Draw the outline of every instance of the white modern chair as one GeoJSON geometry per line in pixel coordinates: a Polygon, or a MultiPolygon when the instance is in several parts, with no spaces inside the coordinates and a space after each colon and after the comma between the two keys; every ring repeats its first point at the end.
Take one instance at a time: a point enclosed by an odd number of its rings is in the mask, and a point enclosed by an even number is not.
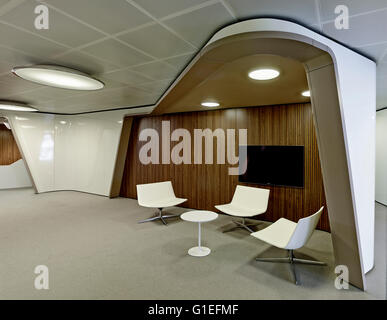
{"type": "Polygon", "coordinates": [[[178,216],[180,215],[162,215],[162,209],[168,207],[174,206],[182,203],[188,200],[186,199],[176,197],[173,188],[171,181],[166,181],[157,183],[141,184],[137,185],[137,192],[138,202],[140,206],[158,209],[158,214],[151,218],[140,221],[139,223],[150,222],[150,221],[161,220],[164,225],[167,225],[165,219],[178,216]]]}
{"type": "Polygon", "coordinates": [[[326,263],[318,261],[308,260],[295,258],[293,251],[302,247],[307,243],[316,227],[324,207],[321,207],[315,214],[299,220],[298,223],[282,218],[266,228],[262,230],[251,234],[254,237],[276,247],[288,250],[289,254],[288,257],[282,258],[256,258],[257,261],[270,262],[281,262],[290,263],[296,286],[298,283],[294,263],[317,265],[326,265],[326,263]]]}
{"type": "Polygon", "coordinates": [[[239,228],[245,229],[251,233],[255,232],[249,227],[257,225],[257,223],[246,223],[246,218],[250,218],[266,212],[269,198],[270,190],[266,189],[257,188],[237,185],[231,203],[227,204],[220,205],[216,205],[215,208],[226,214],[236,217],[242,218],[242,222],[234,220],[233,222],[237,225],[222,232],[227,232],[232,231],[239,228]]]}

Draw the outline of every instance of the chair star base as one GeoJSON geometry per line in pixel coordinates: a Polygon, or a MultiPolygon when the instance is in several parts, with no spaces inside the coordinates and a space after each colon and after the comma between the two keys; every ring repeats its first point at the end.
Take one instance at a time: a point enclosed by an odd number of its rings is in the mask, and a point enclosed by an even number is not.
{"type": "Polygon", "coordinates": [[[164,225],[167,225],[167,222],[164,220],[170,218],[179,217],[179,215],[163,215],[162,213],[162,209],[157,209],[159,210],[158,215],[155,216],[138,222],[139,223],[144,223],[159,220],[161,220],[164,225]]]}
{"type": "Polygon", "coordinates": [[[323,262],[318,261],[310,260],[296,258],[295,259],[293,250],[288,250],[290,256],[286,257],[281,257],[275,258],[277,257],[271,258],[256,258],[255,261],[266,262],[283,263],[287,263],[291,264],[292,273],[293,275],[294,281],[296,285],[299,285],[299,281],[298,281],[295,269],[295,264],[297,263],[302,264],[315,265],[326,266],[327,264],[323,262]]]}
{"type": "Polygon", "coordinates": [[[244,218],[243,217],[242,222],[234,220],[232,222],[236,225],[232,227],[223,231],[223,233],[225,233],[236,230],[237,229],[242,229],[246,230],[251,233],[256,232],[249,227],[260,225],[258,224],[262,224],[262,222],[252,223],[246,223],[246,219],[244,218]]]}

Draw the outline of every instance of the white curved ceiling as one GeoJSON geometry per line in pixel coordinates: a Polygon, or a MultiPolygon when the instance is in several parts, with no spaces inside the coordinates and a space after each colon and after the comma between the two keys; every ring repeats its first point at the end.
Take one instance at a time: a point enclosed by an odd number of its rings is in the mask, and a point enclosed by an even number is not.
{"type": "Polygon", "coordinates": [[[221,27],[248,18],[266,16],[286,18],[303,24],[370,56],[378,62],[378,92],[377,109],[387,105],[387,10],[387,0],[340,0],[284,0],[135,0],[49,0],[45,1],[25,0],[0,0],[0,99],[19,100],[35,105],[42,111],[62,113],[75,113],[154,104],[164,91],[207,40],[221,27]],[[100,91],[88,93],[51,88],[35,84],[19,79],[10,73],[11,67],[37,63],[53,63],[75,68],[93,75],[106,83],[106,88],[100,91]],[[41,2],[50,8],[50,30],[36,30],[33,23],[35,18],[34,9],[41,2]],[[348,5],[350,17],[348,30],[338,30],[334,28],[335,8],[339,4],[348,5]]]}

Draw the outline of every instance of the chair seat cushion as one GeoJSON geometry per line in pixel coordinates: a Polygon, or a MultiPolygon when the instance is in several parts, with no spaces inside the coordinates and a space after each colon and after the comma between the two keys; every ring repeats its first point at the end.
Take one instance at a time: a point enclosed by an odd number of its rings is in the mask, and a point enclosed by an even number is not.
{"type": "Polygon", "coordinates": [[[187,199],[179,198],[174,197],[176,198],[160,199],[156,201],[148,201],[145,203],[139,203],[140,205],[144,207],[157,208],[164,208],[174,206],[182,203],[188,200],[187,199]]]}
{"type": "Polygon", "coordinates": [[[274,223],[262,230],[250,234],[254,237],[268,243],[269,244],[283,249],[287,246],[292,235],[297,225],[298,224],[285,218],[281,218],[274,223]]]}
{"type": "Polygon", "coordinates": [[[233,205],[234,204],[225,204],[223,205],[217,205],[214,207],[226,214],[239,217],[252,217],[263,213],[267,210],[265,209],[249,209],[233,205]]]}

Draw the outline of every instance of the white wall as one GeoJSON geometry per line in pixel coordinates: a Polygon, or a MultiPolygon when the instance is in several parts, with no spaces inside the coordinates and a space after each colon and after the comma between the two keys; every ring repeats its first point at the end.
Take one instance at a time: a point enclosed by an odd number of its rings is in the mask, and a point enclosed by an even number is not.
{"type": "Polygon", "coordinates": [[[9,112],[5,114],[10,123],[17,141],[29,168],[38,193],[51,191],[72,190],[85,192],[108,196],[110,191],[121,132],[123,119],[127,115],[141,114],[149,112],[152,108],[141,108],[106,112],[92,113],[81,115],[53,115],[37,113],[23,113],[9,112]]]}
{"type": "Polygon", "coordinates": [[[119,141],[121,132],[123,117],[126,112],[118,111],[113,112],[88,114],[81,116],[55,116],[55,150],[54,154],[55,162],[54,178],[55,184],[55,190],[74,190],[104,195],[109,195],[119,141]]]}
{"type": "Polygon", "coordinates": [[[31,181],[23,160],[19,158],[19,160],[9,165],[4,165],[0,166],[0,189],[9,189],[16,188],[31,187],[32,185],[31,181]]]}
{"type": "Polygon", "coordinates": [[[376,189],[376,201],[377,201],[387,206],[387,108],[386,110],[377,111],[376,122],[376,189]]]}
{"type": "Polygon", "coordinates": [[[9,122],[12,128],[13,133],[23,157],[26,162],[38,192],[54,191],[54,124],[55,115],[38,114],[30,113],[26,114],[20,113],[14,113],[7,116],[9,122]]]}

